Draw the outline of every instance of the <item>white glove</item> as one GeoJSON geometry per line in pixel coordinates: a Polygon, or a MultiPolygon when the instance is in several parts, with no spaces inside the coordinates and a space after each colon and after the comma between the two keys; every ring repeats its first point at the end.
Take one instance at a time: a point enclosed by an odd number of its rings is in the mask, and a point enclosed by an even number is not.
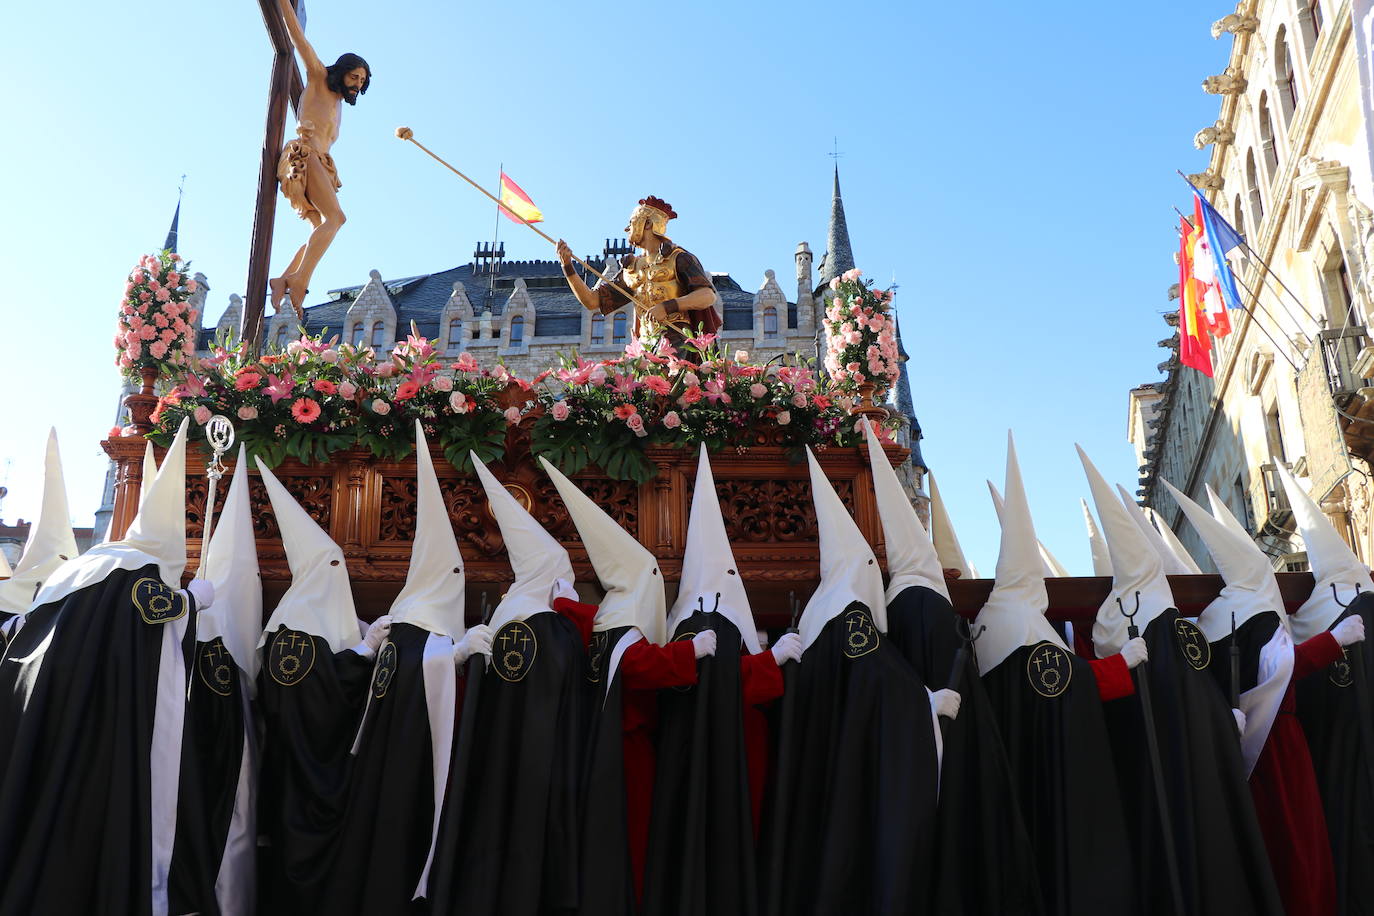
{"type": "Polygon", "coordinates": [[[574,601],[581,601],[572,583],[566,580],[559,578],[555,582],[551,590],[549,601],[550,607],[555,599],[562,598],[574,601]]]}
{"type": "MultiPolygon", "coordinates": [[[[215,591],[211,582],[205,579],[197,578],[191,580],[186,589],[194,600],[198,612],[208,609],[214,603],[215,591]]],[[[1361,639],[1363,632],[1361,628],[1361,639]]]]}
{"type": "Polygon", "coordinates": [[[951,720],[956,718],[960,710],[961,704],[961,695],[956,691],[946,688],[931,693],[930,698],[931,707],[938,716],[942,716],[951,720]]]}
{"type": "Polygon", "coordinates": [[[1129,639],[1122,648],[1120,653],[1128,668],[1133,669],[1148,659],[1148,651],[1145,641],[1140,637],[1129,639]]]}
{"type": "Polygon", "coordinates": [[[695,657],[699,659],[705,656],[714,656],[717,646],[717,636],[713,630],[706,630],[697,634],[691,639],[694,647],[695,657]]]}
{"type": "Polygon", "coordinates": [[[1341,647],[1345,647],[1363,641],[1365,637],[1365,629],[1363,619],[1360,615],[1353,615],[1344,619],[1331,629],[1331,633],[1341,647]]]}
{"type": "Polygon", "coordinates": [[[1244,735],[1247,722],[1247,718],[1244,712],[1237,707],[1232,709],[1239,735],[1244,735]]]}
{"type": "Polygon", "coordinates": [[[352,648],[355,652],[368,658],[372,658],[389,633],[392,621],[390,615],[383,615],[373,622],[368,628],[362,642],[352,648]]]}
{"type": "Polygon", "coordinates": [[[481,623],[467,630],[464,637],[454,646],[453,655],[455,665],[462,666],[474,653],[491,657],[492,633],[489,626],[481,623]]]}
{"type": "Polygon", "coordinates": [[[802,648],[799,635],[795,633],[787,633],[778,639],[771,650],[776,662],[780,666],[789,661],[799,661],[802,654],[802,648]]]}

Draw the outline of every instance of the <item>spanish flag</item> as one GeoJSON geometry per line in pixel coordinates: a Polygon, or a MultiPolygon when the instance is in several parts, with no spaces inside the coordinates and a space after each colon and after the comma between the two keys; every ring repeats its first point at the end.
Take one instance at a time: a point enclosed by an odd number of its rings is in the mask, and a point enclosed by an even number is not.
{"type": "Polygon", "coordinates": [[[499,211],[514,222],[533,223],[543,222],[542,213],[525,192],[502,170],[500,178],[500,197],[502,204],[499,211]]]}
{"type": "Polygon", "coordinates": [[[1194,369],[1209,377],[1213,375],[1208,319],[1205,310],[1205,289],[1201,289],[1194,272],[1194,261],[1197,254],[1197,243],[1203,235],[1203,230],[1190,224],[1186,218],[1181,218],[1179,263],[1180,271],[1180,318],[1179,323],[1180,345],[1179,355],[1181,364],[1194,369]]]}

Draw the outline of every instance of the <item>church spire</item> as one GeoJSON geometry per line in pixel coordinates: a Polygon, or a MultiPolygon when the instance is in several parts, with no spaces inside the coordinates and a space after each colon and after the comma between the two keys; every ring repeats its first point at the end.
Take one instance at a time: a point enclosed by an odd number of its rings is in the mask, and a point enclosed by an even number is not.
{"type": "Polygon", "coordinates": [[[827,240],[827,250],[823,261],[820,278],[822,286],[827,284],[834,278],[855,267],[847,227],[838,174],[837,164],[835,168],[830,219],[827,240]]]}
{"type": "Polygon", "coordinates": [[[164,245],[164,249],[173,252],[177,252],[179,219],[180,209],[185,176],[183,174],[182,182],[178,190],[178,200],[164,245]]]}

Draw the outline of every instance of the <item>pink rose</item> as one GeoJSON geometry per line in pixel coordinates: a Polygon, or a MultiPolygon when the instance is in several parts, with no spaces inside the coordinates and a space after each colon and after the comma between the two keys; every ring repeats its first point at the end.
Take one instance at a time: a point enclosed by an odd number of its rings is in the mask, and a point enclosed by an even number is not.
{"type": "Polygon", "coordinates": [[[251,406],[243,406],[238,409],[237,414],[240,419],[245,421],[249,421],[257,418],[258,414],[257,409],[251,406]]]}
{"type": "Polygon", "coordinates": [[[168,273],[166,278],[168,283],[174,286],[179,282],[180,276],[176,271],[172,271],[168,273]]]}
{"type": "Polygon", "coordinates": [[[644,428],[644,422],[643,418],[640,414],[636,413],[631,415],[625,420],[627,427],[633,431],[639,437],[643,437],[648,435],[644,428]]]}
{"type": "Polygon", "coordinates": [[[373,412],[379,415],[384,416],[390,413],[392,406],[380,398],[376,398],[371,403],[371,408],[373,412]]]}
{"type": "Polygon", "coordinates": [[[340,396],[347,400],[352,400],[355,396],[357,392],[357,387],[350,382],[345,381],[339,385],[338,392],[340,396]]]}
{"type": "Polygon", "coordinates": [[[150,341],[157,337],[155,326],[148,324],[144,324],[139,330],[138,335],[141,340],[150,341]]]}
{"type": "Polygon", "coordinates": [[[607,378],[607,374],[603,366],[599,365],[592,369],[588,377],[588,383],[597,386],[604,385],[607,378]]]}
{"type": "Polygon", "coordinates": [[[453,392],[449,399],[449,403],[454,412],[460,414],[466,413],[469,409],[466,396],[461,392],[453,392]]]}
{"type": "Polygon", "coordinates": [[[682,420],[676,411],[670,411],[664,415],[662,422],[665,427],[671,429],[680,427],[682,420]]]}
{"type": "Polygon", "coordinates": [[[570,413],[570,409],[566,401],[559,400],[552,407],[551,413],[555,421],[561,421],[566,420],[570,413]]]}
{"type": "Polygon", "coordinates": [[[167,344],[159,340],[149,345],[149,354],[155,359],[161,360],[165,357],[168,349],[167,344]]]}
{"type": "Polygon", "coordinates": [[[792,397],[791,402],[794,407],[802,408],[806,406],[807,400],[804,394],[798,393],[792,397]]]}
{"type": "Polygon", "coordinates": [[[840,282],[840,278],[836,277],[831,280],[828,287],[832,290],[838,290],[840,282]]]}
{"type": "Polygon", "coordinates": [[[521,416],[521,412],[519,408],[514,406],[507,408],[503,413],[508,424],[516,424],[520,422],[521,416]]]}
{"type": "Polygon", "coordinates": [[[170,293],[166,286],[157,290],[155,294],[156,300],[160,302],[168,302],[170,299],[170,293]]]}
{"type": "Polygon", "coordinates": [[[121,368],[128,368],[132,367],[135,360],[128,355],[124,355],[119,357],[118,363],[121,368]]]}
{"type": "Polygon", "coordinates": [[[188,280],[186,284],[186,289],[190,292],[194,293],[198,287],[198,282],[193,278],[188,280]]]}
{"type": "Polygon", "coordinates": [[[336,363],[339,357],[338,351],[330,348],[327,348],[319,354],[322,360],[327,363],[332,364],[336,363]]]}
{"type": "Polygon", "coordinates": [[[151,293],[145,290],[139,294],[139,298],[140,302],[145,303],[150,302],[151,298],[151,293]]]}
{"type": "Polygon", "coordinates": [[[395,365],[389,362],[381,365],[377,368],[376,373],[377,377],[385,379],[392,377],[395,371],[395,365]]]}
{"type": "Polygon", "coordinates": [[[200,425],[204,425],[208,422],[212,415],[211,411],[207,406],[201,405],[194,410],[193,415],[196,423],[200,425]]]}
{"type": "Polygon", "coordinates": [[[761,399],[767,394],[767,390],[766,386],[760,383],[755,383],[750,386],[750,393],[753,398],[757,399],[761,399]]]}
{"type": "Polygon", "coordinates": [[[453,382],[451,377],[442,375],[438,375],[432,380],[431,384],[434,390],[441,392],[448,392],[452,390],[453,386],[453,382]]]}
{"type": "Polygon", "coordinates": [[[689,370],[683,376],[684,385],[691,387],[700,385],[699,377],[693,372],[689,370]]]}
{"type": "Polygon", "coordinates": [[[171,328],[165,328],[158,334],[162,342],[169,345],[176,339],[177,335],[171,328]]]}
{"type": "Polygon", "coordinates": [[[791,420],[790,411],[784,410],[779,412],[776,418],[778,424],[784,426],[789,424],[791,420]]]}

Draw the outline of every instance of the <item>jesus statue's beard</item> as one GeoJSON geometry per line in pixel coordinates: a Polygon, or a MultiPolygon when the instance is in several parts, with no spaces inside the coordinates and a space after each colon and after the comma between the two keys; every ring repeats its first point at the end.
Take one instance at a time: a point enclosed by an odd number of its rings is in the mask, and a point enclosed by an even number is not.
{"type": "Polygon", "coordinates": [[[345,88],[342,94],[343,101],[350,105],[356,105],[356,101],[360,92],[356,89],[345,88]]]}

